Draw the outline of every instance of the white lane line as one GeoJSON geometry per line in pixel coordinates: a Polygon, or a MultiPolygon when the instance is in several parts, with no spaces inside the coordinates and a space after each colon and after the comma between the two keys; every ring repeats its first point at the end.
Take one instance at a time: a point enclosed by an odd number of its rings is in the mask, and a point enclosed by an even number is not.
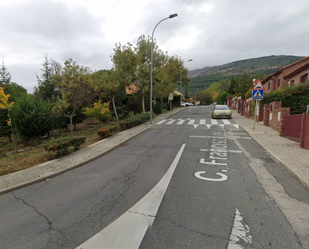
{"type": "Polygon", "coordinates": [[[195,121],[196,120],[190,120],[188,123],[188,125],[193,125],[195,121]]]}
{"type": "Polygon", "coordinates": [[[166,119],[163,120],[157,123],[157,125],[163,124],[166,120],[166,119]]]}
{"type": "Polygon", "coordinates": [[[115,221],[100,232],[75,249],[96,249],[109,248],[118,249],[127,248],[134,249],[139,247],[148,227],[152,225],[169,183],[185,148],[186,144],[183,144],[181,147],[174,160],[165,174],[155,187],[148,193],[137,203],[115,221]]]}
{"type": "Polygon", "coordinates": [[[205,119],[201,119],[199,123],[201,125],[205,125],[206,124],[206,120],[205,119]]]}
{"type": "Polygon", "coordinates": [[[230,240],[227,249],[240,249],[247,248],[247,246],[251,245],[252,241],[252,237],[253,236],[249,235],[250,230],[248,225],[244,225],[242,222],[243,218],[240,212],[239,212],[237,208],[235,212],[234,222],[231,234],[230,235],[230,240]]]}
{"type": "Polygon", "coordinates": [[[184,118],[183,120],[179,120],[177,123],[177,125],[180,125],[184,123],[185,122],[184,118]]]}
{"type": "Polygon", "coordinates": [[[166,123],[169,125],[175,122],[177,120],[170,120],[170,121],[166,123]]]}
{"type": "Polygon", "coordinates": [[[222,122],[225,124],[230,125],[231,124],[229,120],[225,119],[222,119],[222,122]]]}
{"type": "Polygon", "coordinates": [[[221,152],[236,153],[244,153],[240,150],[233,150],[219,149],[220,150],[212,149],[200,149],[200,151],[205,152],[213,151],[217,152],[217,151],[221,152]]]}

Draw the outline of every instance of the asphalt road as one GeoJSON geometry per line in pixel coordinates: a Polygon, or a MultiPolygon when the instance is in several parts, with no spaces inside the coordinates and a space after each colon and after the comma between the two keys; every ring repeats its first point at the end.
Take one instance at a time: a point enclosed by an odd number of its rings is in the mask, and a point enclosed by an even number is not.
{"type": "MultiPolygon", "coordinates": [[[[261,181],[262,176],[273,186],[280,184],[291,198],[301,203],[309,204],[309,193],[275,161],[232,120],[219,120],[211,121],[210,107],[193,107],[186,108],[171,118],[158,124],[102,157],[88,164],[48,180],[0,196],[1,215],[0,220],[0,248],[87,248],[83,244],[113,224],[134,205],[152,190],[172,165],[182,146],[184,148],[169,183],[156,215],[151,215],[153,224],[148,229],[139,248],[263,248],[294,249],[301,248],[302,239],[297,234],[298,229],[306,228],[306,224],[299,224],[299,227],[291,226],[274,200],[268,193],[266,184],[261,181]]],[[[121,221],[113,232],[115,244],[120,239],[121,221]]],[[[101,239],[99,235],[95,238],[101,243],[101,248],[105,248],[101,239]]],[[[129,240],[124,248],[131,248],[129,240]]]]}

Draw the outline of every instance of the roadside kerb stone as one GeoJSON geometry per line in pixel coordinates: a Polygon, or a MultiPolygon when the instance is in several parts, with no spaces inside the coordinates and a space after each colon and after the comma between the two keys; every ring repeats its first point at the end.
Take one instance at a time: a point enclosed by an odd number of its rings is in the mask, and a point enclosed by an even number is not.
{"type": "Polygon", "coordinates": [[[270,127],[264,125],[257,122],[255,126],[256,128],[253,132],[253,120],[240,115],[233,109],[233,119],[257,142],[275,159],[280,163],[297,179],[309,190],[309,150],[301,148],[299,143],[284,137],[280,136],[278,132],[274,130],[270,127]]]}
{"type": "MultiPolygon", "coordinates": [[[[145,131],[152,126],[149,121],[143,124],[118,133],[110,137],[100,141],[85,148],[81,149],[66,156],[23,170],[6,175],[0,176],[0,194],[6,193],[32,184],[38,182],[45,180],[63,173],[86,164],[100,157],[119,146],[130,139],[145,131]]],[[[182,110],[183,109],[178,108],[170,112],[166,112],[155,117],[153,121],[159,122],[161,120],[168,118],[173,115],[182,110]]]]}

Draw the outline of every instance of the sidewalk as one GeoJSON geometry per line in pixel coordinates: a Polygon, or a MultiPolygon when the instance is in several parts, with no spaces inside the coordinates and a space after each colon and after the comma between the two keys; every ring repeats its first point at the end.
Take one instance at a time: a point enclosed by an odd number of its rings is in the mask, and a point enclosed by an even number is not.
{"type": "MultiPolygon", "coordinates": [[[[148,122],[143,124],[121,132],[111,137],[98,142],[62,158],[57,159],[17,172],[8,175],[0,176],[0,194],[2,194],[52,177],[58,175],[96,159],[137,135],[145,131],[152,126],[148,122]]],[[[243,129],[278,161],[306,187],[309,189],[309,150],[302,149],[297,142],[279,136],[277,132],[271,128],[257,123],[253,132],[253,120],[242,116],[233,110],[233,120],[239,124],[243,129]]],[[[156,123],[173,115],[182,110],[177,108],[176,110],[159,115],[153,121],[156,123]]]]}
{"type": "MultiPolygon", "coordinates": [[[[64,157],[57,159],[20,171],[6,175],[0,176],[0,194],[1,194],[38,182],[42,181],[88,163],[98,158],[124,143],[126,141],[143,132],[152,126],[149,122],[143,124],[121,132],[115,135],[84,148],[64,157]]],[[[182,110],[178,108],[171,112],[167,112],[160,115],[153,119],[153,124],[169,117],[182,110]]]]}
{"type": "Polygon", "coordinates": [[[301,148],[299,143],[289,139],[279,136],[278,132],[269,127],[256,122],[255,127],[255,132],[253,129],[254,121],[238,114],[234,109],[233,111],[233,120],[239,124],[243,129],[247,131],[250,136],[262,146],[265,150],[269,152],[271,156],[281,163],[284,167],[308,189],[309,189],[309,150],[301,148]]]}

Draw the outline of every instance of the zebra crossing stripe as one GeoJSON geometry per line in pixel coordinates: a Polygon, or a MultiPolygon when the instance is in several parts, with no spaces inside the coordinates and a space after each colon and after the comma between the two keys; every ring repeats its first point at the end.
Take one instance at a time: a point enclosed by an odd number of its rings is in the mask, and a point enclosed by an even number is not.
{"type": "Polygon", "coordinates": [[[203,125],[205,125],[208,129],[213,125],[218,125],[223,128],[224,128],[225,125],[232,125],[236,128],[239,129],[239,125],[237,124],[232,124],[229,120],[225,119],[221,119],[221,124],[218,123],[218,120],[212,119],[210,119],[211,124],[206,124],[206,119],[200,119],[198,122],[198,124],[195,124],[195,119],[184,119],[178,118],[180,119],[164,119],[157,123],[155,124],[157,125],[161,125],[165,123],[166,125],[170,125],[176,122],[177,125],[181,125],[185,123],[186,120],[188,120],[187,126],[188,125],[193,125],[195,130],[198,126],[203,125]]]}
{"type": "Polygon", "coordinates": [[[157,123],[157,125],[163,124],[166,120],[166,119],[163,120],[157,123]]]}
{"type": "Polygon", "coordinates": [[[193,125],[195,122],[195,120],[190,120],[188,123],[188,125],[193,125]]]}
{"type": "Polygon", "coordinates": [[[180,125],[184,123],[186,121],[184,120],[179,120],[177,123],[177,125],[180,125]]]}
{"type": "Polygon", "coordinates": [[[167,124],[171,124],[175,122],[177,120],[169,120],[171,121],[167,122],[167,124]]]}

